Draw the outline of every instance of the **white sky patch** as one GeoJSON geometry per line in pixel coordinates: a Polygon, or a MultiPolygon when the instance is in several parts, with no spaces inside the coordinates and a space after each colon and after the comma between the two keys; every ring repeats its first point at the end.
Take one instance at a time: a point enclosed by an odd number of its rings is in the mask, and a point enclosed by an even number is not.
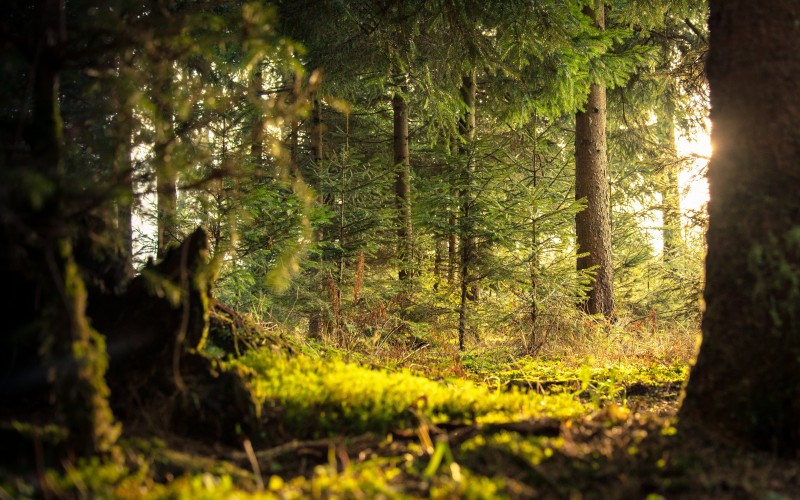
{"type": "Polygon", "coordinates": [[[677,153],[683,157],[693,158],[679,174],[679,183],[681,187],[681,208],[684,213],[704,209],[709,199],[708,183],[705,176],[706,168],[712,152],[711,139],[707,130],[699,130],[689,137],[677,136],[677,153]]]}
{"type": "MultiPolygon", "coordinates": [[[[680,207],[683,215],[684,237],[688,237],[690,232],[699,230],[691,222],[692,214],[701,211],[705,211],[709,198],[708,182],[706,176],[707,167],[712,153],[711,139],[707,130],[710,130],[710,123],[706,123],[706,130],[698,130],[688,136],[678,133],[676,137],[677,152],[679,156],[688,159],[679,173],[679,183],[681,195],[680,207]]],[[[643,221],[654,249],[659,253],[663,250],[662,217],[660,210],[653,210],[643,221]]]]}

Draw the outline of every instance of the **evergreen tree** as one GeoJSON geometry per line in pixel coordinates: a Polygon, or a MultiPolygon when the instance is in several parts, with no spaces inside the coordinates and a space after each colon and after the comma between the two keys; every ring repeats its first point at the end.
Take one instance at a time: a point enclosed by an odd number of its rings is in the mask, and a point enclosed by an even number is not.
{"type": "MultiPolygon", "coordinates": [[[[575,194],[578,199],[586,198],[587,202],[586,209],[576,216],[576,228],[579,257],[577,262],[578,270],[593,269],[593,282],[584,307],[589,314],[601,314],[610,319],[614,317],[613,266],[611,256],[611,232],[608,165],[606,141],[606,90],[603,84],[591,83],[585,110],[579,111],[576,116],[575,146],[576,170],[576,187],[575,194]]],[[[598,28],[603,29],[605,25],[604,2],[599,1],[591,8],[587,8],[586,13],[591,16],[598,28]]]]}

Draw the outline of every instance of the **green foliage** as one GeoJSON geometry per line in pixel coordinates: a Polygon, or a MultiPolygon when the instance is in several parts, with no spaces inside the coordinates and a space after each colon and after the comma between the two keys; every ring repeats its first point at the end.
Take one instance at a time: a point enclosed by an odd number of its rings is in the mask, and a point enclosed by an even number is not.
{"type": "MultiPolygon", "coordinates": [[[[703,43],[689,27],[703,9],[693,3],[607,2],[607,29],[596,29],[582,10],[585,2],[509,2],[493,7],[480,2],[419,2],[385,6],[376,1],[322,3],[295,1],[277,5],[278,30],[304,44],[289,61],[321,72],[319,125],[305,114],[282,135],[296,165],[317,196],[315,208],[266,182],[237,199],[248,215],[231,223],[242,236],[235,246],[237,257],[224,265],[219,293],[235,306],[298,330],[322,323],[329,340],[352,346],[379,332],[365,320],[377,306],[420,336],[456,326],[460,284],[447,276],[459,259],[442,246],[451,235],[474,238],[479,251],[469,278],[486,291],[479,303],[467,303],[468,326],[477,340],[484,332],[517,329],[531,351],[539,348],[554,326],[553,318],[583,296],[591,279],[591,271],[574,271],[574,217],[583,208],[573,197],[572,114],[582,107],[590,83],[601,82],[615,89],[608,106],[617,289],[622,312],[637,317],[656,314],[696,322],[699,269],[697,248],[682,250],[680,264],[665,265],[651,244],[653,212],[658,210],[653,180],[669,159],[664,153],[664,128],[648,127],[649,117],[668,97],[684,113],[696,90],[673,83],[703,43]],[[390,97],[400,91],[409,105],[411,122],[412,212],[416,269],[411,289],[389,279],[398,266],[391,143],[392,131],[390,97]],[[476,69],[479,80],[477,139],[466,155],[457,125],[468,110],[459,93],[463,76],[476,69]],[[313,158],[311,134],[318,125],[324,145],[321,159],[313,158]],[[305,270],[291,279],[290,267],[305,270]],[[676,70],[664,53],[675,54],[676,70]],[[314,12],[318,21],[307,22],[307,13],[314,12]],[[469,218],[460,214],[469,205],[469,218]]],[[[236,106],[224,117],[231,130],[246,122],[236,106]]],[[[228,205],[232,194],[224,189],[211,197],[219,207],[228,205]]],[[[294,81],[277,71],[275,81],[287,87],[294,81]]],[[[241,143],[247,132],[230,132],[232,144],[241,143]]],[[[197,212],[214,213],[213,204],[202,203],[197,212]]],[[[220,228],[227,211],[217,207],[220,228]]]]}
{"type": "MultiPolygon", "coordinates": [[[[578,0],[485,2],[475,0],[394,2],[362,1],[280,1],[272,8],[253,1],[198,8],[178,1],[154,10],[144,4],[93,6],[87,1],[72,3],[95,13],[70,11],[70,29],[122,42],[63,81],[68,173],[78,215],[102,204],[108,228],[124,224],[110,213],[132,200],[140,232],[136,240],[141,256],[154,252],[153,228],[164,221],[155,210],[159,178],[172,178],[178,191],[177,237],[203,224],[212,236],[217,298],[288,335],[300,356],[255,349],[231,363],[244,374],[259,408],[265,443],[280,444],[290,439],[383,435],[446,424],[510,423],[547,416],[569,421],[605,408],[609,421],[625,420],[628,387],[676,385],[686,377],[687,347],[697,319],[703,245],[687,238],[674,261],[663,260],[651,238],[666,166],[677,159],[669,147],[675,127],[689,131],[706,117],[702,91],[703,7],[692,2],[606,1],[607,29],[594,28],[578,0]],[[591,272],[575,271],[574,222],[584,204],[574,199],[573,120],[593,82],[609,86],[609,129],[616,285],[620,325],[599,324],[574,309],[591,282],[591,272]],[[410,106],[414,274],[410,283],[399,283],[390,97],[400,92],[410,106]],[[470,237],[478,246],[469,284],[481,287],[481,299],[467,302],[468,352],[460,356],[454,349],[461,285],[457,276],[459,246],[470,237]],[[475,72],[478,84],[476,140],[459,136],[459,124],[470,110],[459,93],[464,76],[475,72]],[[304,339],[314,320],[324,325],[322,339],[304,339]],[[322,136],[322,159],[311,151],[318,125],[322,136]],[[311,114],[311,97],[319,102],[321,124],[311,114]],[[664,320],[691,327],[661,330],[664,320]],[[382,364],[383,368],[366,367],[340,358],[382,364]],[[516,358],[526,353],[551,355],[548,359],[516,358]],[[456,245],[450,256],[446,245],[454,234],[456,245]]],[[[503,431],[472,438],[459,448],[443,441],[406,444],[381,457],[345,464],[332,445],[329,460],[299,478],[275,464],[261,497],[392,496],[490,497],[521,494],[507,477],[479,473],[481,454],[533,468],[555,456],[562,441],[503,431]]],[[[59,491],[100,497],[135,496],[137,486],[153,497],[237,497],[250,472],[206,463],[165,485],[155,481],[147,467],[125,469],[98,462],[82,462],[50,480],[59,491]]],[[[7,185],[21,186],[32,207],[44,206],[57,187],[47,176],[17,171],[7,185]]],[[[1,103],[14,110],[23,109],[27,73],[4,61],[1,103]]],[[[753,254],[753,262],[792,279],[769,249],[753,254]]],[[[155,277],[149,282],[159,294],[179,301],[176,291],[155,277]]],[[[169,464],[197,462],[193,457],[171,455],[169,464]]],[[[96,370],[105,370],[105,358],[88,359],[96,370]]],[[[37,492],[15,485],[11,495],[37,492]]]]}

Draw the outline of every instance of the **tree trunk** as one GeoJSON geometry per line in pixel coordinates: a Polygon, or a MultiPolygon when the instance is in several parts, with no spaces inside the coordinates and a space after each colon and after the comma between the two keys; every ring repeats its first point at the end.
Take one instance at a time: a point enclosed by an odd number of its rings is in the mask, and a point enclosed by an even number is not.
{"type": "Polygon", "coordinates": [[[459,224],[459,230],[461,245],[461,259],[460,274],[461,292],[459,312],[459,349],[464,351],[464,344],[467,327],[467,301],[477,299],[478,285],[473,275],[475,260],[474,214],[472,212],[474,202],[471,189],[474,166],[471,156],[474,144],[476,123],[476,100],[477,88],[474,70],[470,75],[464,77],[462,81],[461,96],[467,110],[464,116],[459,122],[459,130],[463,146],[459,149],[464,163],[462,169],[463,173],[460,190],[461,206],[461,220],[459,224]]]}
{"type": "MultiPolygon", "coordinates": [[[[104,378],[108,363],[104,340],[90,325],[86,315],[87,293],[72,251],[71,231],[62,227],[73,225],[72,221],[62,219],[64,213],[69,213],[68,199],[54,199],[57,208],[48,215],[50,223],[45,223],[39,236],[44,247],[42,267],[48,269],[51,282],[45,287],[46,295],[42,299],[48,306],[44,308],[52,329],[52,342],[45,342],[54,371],[55,381],[56,403],[67,427],[69,447],[76,453],[83,455],[111,452],[121,430],[115,422],[108,401],[109,390],[104,378]]],[[[41,22],[38,39],[42,46],[42,52],[34,71],[33,119],[35,125],[36,139],[32,149],[34,161],[43,177],[61,184],[64,180],[63,135],[59,104],[59,78],[57,52],[66,40],[64,2],[57,0],[39,0],[34,7],[39,11],[41,22]]],[[[64,193],[62,185],[56,192],[64,193]]]]}
{"type": "MultiPolygon", "coordinates": [[[[452,284],[455,280],[456,269],[458,260],[458,238],[456,230],[457,220],[457,216],[458,206],[454,207],[450,207],[450,212],[448,215],[448,224],[450,231],[447,242],[448,262],[448,270],[447,275],[448,283],[452,284]]],[[[453,197],[457,200],[458,196],[457,190],[454,191],[453,197]]]]}
{"type": "Polygon", "coordinates": [[[157,205],[157,258],[163,258],[169,245],[178,244],[177,223],[177,170],[172,162],[171,153],[175,142],[173,118],[173,107],[171,93],[173,75],[169,61],[161,61],[158,67],[158,81],[161,87],[154,97],[158,108],[155,126],[156,132],[156,138],[154,148],[154,165],[156,177],[157,205]]]}
{"type": "Polygon", "coordinates": [[[445,256],[447,252],[447,242],[439,236],[436,236],[434,243],[435,247],[434,264],[434,276],[435,278],[433,287],[435,291],[439,290],[444,275],[445,261],[445,256]]]}
{"type": "Polygon", "coordinates": [[[408,106],[401,90],[394,94],[392,101],[394,119],[393,158],[396,171],[395,194],[395,199],[397,210],[397,226],[399,270],[398,274],[400,281],[405,281],[412,276],[413,269],[413,239],[411,215],[411,199],[410,176],[411,171],[409,147],[409,125],[408,106]]]}
{"type": "MultiPolygon", "coordinates": [[[[575,148],[576,178],[576,199],[586,199],[587,207],[576,216],[576,228],[578,253],[587,255],[577,259],[577,270],[594,269],[595,276],[588,298],[582,306],[588,314],[602,314],[608,318],[613,318],[614,312],[613,281],[613,269],[611,250],[610,197],[606,136],[606,90],[603,84],[591,84],[585,111],[576,113],[575,148]]],[[[604,28],[604,14],[602,1],[597,1],[595,10],[586,8],[586,12],[592,16],[598,27],[604,28]]]]}
{"type": "Polygon", "coordinates": [[[665,103],[666,109],[660,118],[663,123],[661,129],[666,141],[667,155],[667,162],[664,166],[662,178],[661,193],[662,228],[663,246],[663,260],[668,263],[673,262],[680,252],[682,237],[682,231],[680,201],[680,190],[678,180],[678,174],[680,169],[675,138],[674,115],[671,103],[665,103]]]}
{"type": "Polygon", "coordinates": [[[535,198],[539,184],[539,178],[538,153],[537,149],[539,137],[537,127],[537,117],[534,113],[532,128],[533,136],[533,153],[531,187],[531,193],[534,200],[534,205],[531,212],[531,252],[529,264],[530,286],[531,284],[530,320],[531,324],[530,331],[530,335],[531,345],[536,344],[537,328],[537,322],[539,315],[540,304],[538,298],[539,277],[541,264],[540,260],[539,243],[539,229],[537,224],[539,211],[536,206],[537,202],[535,198]]]}
{"type": "Polygon", "coordinates": [[[133,262],[133,207],[135,195],[133,164],[131,160],[133,135],[133,118],[128,102],[130,95],[128,91],[118,88],[114,102],[117,111],[113,119],[113,127],[117,144],[114,152],[113,163],[113,170],[116,180],[119,184],[119,193],[116,197],[116,216],[117,230],[120,241],[122,264],[126,279],[131,277],[134,271],[133,262]]]}
{"type": "Polygon", "coordinates": [[[133,206],[135,195],[135,190],[133,178],[133,166],[131,160],[132,147],[131,142],[131,115],[121,113],[117,125],[117,136],[118,144],[115,152],[114,165],[114,170],[121,184],[120,191],[116,201],[116,212],[117,230],[120,238],[121,254],[123,260],[122,264],[127,279],[132,276],[134,271],[133,262],[133,206]]]}
{"type": "Polygon", "coordinates": [[[800,196],[800,141],[796,127],[800,116],[800,40],[797,29],[797,4],[795,0],[712,0],[710,20],[711,45],[707,68],[711,92],[712,139],[715,146],[708,174],[710,188],[708,246],[702,347],[690,377],[680,415],[683,426],[697,426],[721,438],[795,456],[800,448],[800,251],[800,196]]]}
{"type": "Polygon", "coordinates": [[[251,76],[249,82],[249,89],[251,104],[254,108],[255,113],[251,135],[250,153],[253,164],[257,169],[261,166],[263,161],[264,137],[264,129],[261,94],[263,91],[263,69],[260,63],[251,76]]]}
{"type": "MultiPolygon", "coordinates": [[[[324,158],[323,141],[323,133],[324,127],[322,117],[322,107],[319,96],[315,96],[313,100],[313,107],[309,134],[312,158],[314,166],[314,171],[319,172],[321,171],[324,158]]],[[[309,314],[308,337],[312,339],[321,340],[323,337],[323,331],[327,329],[323,310],[314,310],[309,314]]],[[[317,199],[319,203],[325,205],[330,205],[330,195],[325,195],[317,199]]],[[[323,241],[325,237],[324,231],[320,228],[316,230],[315,238],[319,241],[323,241]]],[[[310,278],[317,281],[318,288],[322,286],[321,281],[321,275],[310,278]]]]}
{"type": "Polygon", "coordinates": [[[313,100],[313,105],[311,125],[309,132],[310,136],[312,158],[317,167],[323,161],[323,132],[322,109],[319,97],[315,96],[313,100]]]}

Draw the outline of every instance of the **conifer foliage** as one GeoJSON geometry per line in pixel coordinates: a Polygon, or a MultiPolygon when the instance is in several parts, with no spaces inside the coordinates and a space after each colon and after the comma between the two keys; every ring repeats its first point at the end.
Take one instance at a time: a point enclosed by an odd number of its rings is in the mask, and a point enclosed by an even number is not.
{"type": "Polygon", "coordinates": [[[675,135],[701,121],[705,111],[687,112],[703,100],[704,83],[698,65],[705,42],[702,4],[688,1],[567,0],[486,2],[477,0],[187,1],[12,0],[1,23],[3,63],[0,67],[0,131],[3,148],[0,190],[3,284],[17,293],[2,305],[3,316],[13,318],[2,338],[3,354],[21,352],[45,371],[55,367],[60,381],[51,388],[44,376],[36,384],[54,389],[65,418],[76,431],[72,445],[79,453],[110,452],[119,431],[109,405],[106,372],[119,346],[109,346],[87,311],[125,296],[131,283],[182,312],[172,382],[180,389],[180,356],[222,349],[223,341],[208,338],[210,289],[227,306],[315,345],[322,342],[345,348],[419,348],[425,344],[464,350],[481,343],[504,341],[522,353],[539,350],[551,336],[575,332],[600,317],[636,319],[651,314],[691,323],[697,320],[696,292],[702,246],[682,237],[675,135]],[[148,261],[174,259],[197,234],[210,242],[196,245],[203,258],[197,275],[153,276],[164,265],[148,261]],[[645,227],[657,214],[663,252],[645,227]],[[202,324],[191,346],[185,339],[188,323],[202,324]],[[191,293],[200,308],[184,307],[191,293]]]}

